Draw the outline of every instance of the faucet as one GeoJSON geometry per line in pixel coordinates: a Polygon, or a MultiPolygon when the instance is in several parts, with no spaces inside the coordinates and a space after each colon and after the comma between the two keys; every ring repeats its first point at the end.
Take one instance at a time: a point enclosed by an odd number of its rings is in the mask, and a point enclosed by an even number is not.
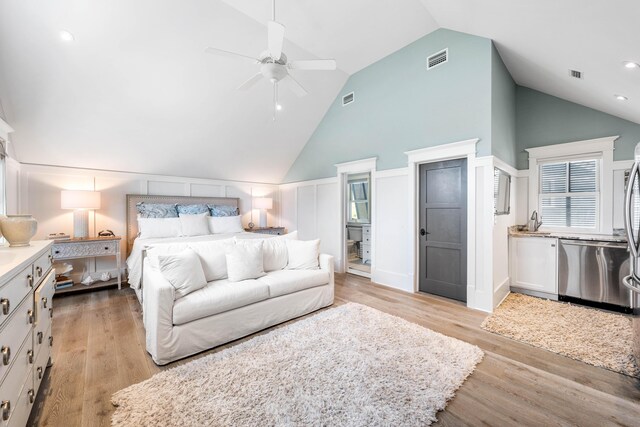
{"type": "Polygon", "coordinates": [[[533,230],[531,230],[531,226],[529,231],[538,231],[538,230],[543,223],[543,222],[539,220],[538,214],[536,210],[534,210],[530,219],[530,225],[533,225],[533,230]]]}

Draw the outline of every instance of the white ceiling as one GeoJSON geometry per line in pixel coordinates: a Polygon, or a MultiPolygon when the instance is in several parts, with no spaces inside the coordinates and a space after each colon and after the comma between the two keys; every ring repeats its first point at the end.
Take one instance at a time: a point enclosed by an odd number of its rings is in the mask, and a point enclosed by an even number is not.
{"type": "Polygon", "coordinates": [[[204,47],[213,46],[254,56],[266,48],[266,21],[271,18],[270,0],[93,0],[87,3],[70,0],[0,0],[0,99],[8,122],[17,130],[12,138],[19,161],[26,162],[160,174],[267,182],[280,182],[350,75],[441,26],[494,39],[507,66],[517,83],[640,123],[640,70],[625,70],[621,63],[624,59],[640,62],[640,31],[634,21],[640,14],[640,3],[632,0],[611,3],[603,0],[520,0],[367,0],[278,0],[277,19],[286,26],[285,52],[291,59],[336,58],[339,70],[334,72],[295,72],[296,77],[311,94],[299,99],[282,89],[279,94],[284,108],[275,124],[271,121],[271,87],[264,81],[245,94],[234,89],[257,71],[253,63],[203,54],[204,47]],[[60,29],[70,30],[77,40],[64,44],[57,35],[60,29]],[[568,67],[585,72],[585,80],[570,80],[568,67]],[[615,92],[630,97],[624,104],[613,98],[615,92]]]}

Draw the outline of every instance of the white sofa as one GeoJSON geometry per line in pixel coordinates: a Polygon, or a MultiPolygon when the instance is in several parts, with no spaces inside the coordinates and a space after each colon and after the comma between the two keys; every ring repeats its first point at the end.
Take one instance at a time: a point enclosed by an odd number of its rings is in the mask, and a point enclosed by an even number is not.
{"type": "Polygon", "coordinates": [[[280,270],[272,271],[257,279],[230,283],[228,279],[211,281],[204,287],[181,298],[175,299],[175,290],[156,266],[147,262],[143,264],[143,315],[146,334],[146,347],[156,364],[163,365],[231,341],[333,304],[334,298],[334,276],[333,257],[322,253],[319,257],[319,270],[280,270]]]}

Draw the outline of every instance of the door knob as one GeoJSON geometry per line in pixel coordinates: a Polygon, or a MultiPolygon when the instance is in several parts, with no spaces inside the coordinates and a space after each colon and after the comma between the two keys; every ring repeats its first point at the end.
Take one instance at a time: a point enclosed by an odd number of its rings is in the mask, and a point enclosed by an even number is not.
{"type": "Polygon", "coordinates": [[[420,231],[420,235],[423,236],[430,234],[431,233],[427,232],[424,228],[421,228],[420,231]]]}

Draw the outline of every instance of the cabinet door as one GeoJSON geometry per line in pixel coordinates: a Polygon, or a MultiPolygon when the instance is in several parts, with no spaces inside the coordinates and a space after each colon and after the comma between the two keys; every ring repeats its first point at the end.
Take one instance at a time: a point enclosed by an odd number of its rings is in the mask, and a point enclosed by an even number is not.
{"type": "Polygon", "coordinates": [[[524,289],[551,294],[557,294],[557,239],[549,238],[531,237],[511,238],[510,260],[511,268],[511,286],[524,289]]]}

